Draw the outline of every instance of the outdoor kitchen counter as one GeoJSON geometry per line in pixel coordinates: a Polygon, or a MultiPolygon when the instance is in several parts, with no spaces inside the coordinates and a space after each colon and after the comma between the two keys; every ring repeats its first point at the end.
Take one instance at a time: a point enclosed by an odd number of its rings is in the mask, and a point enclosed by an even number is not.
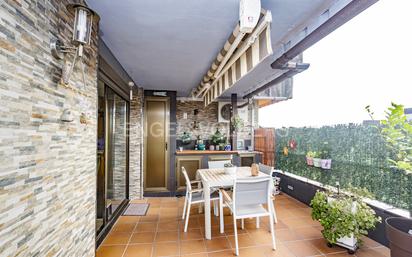
{"type": "MultiPolygon", "coordinates": [[[[253,163],[260,163],[262,159],[263,155],[261,152],[255,151],[237,150],[239,151],[221,151],[199,150],[185,150],[181,151],[176,151],[175,155],[176,161],[176,167],[179,172],[184,166],[189,175],[190,179],[195,179],[195,176],[198,169],[204,169],[209,167],[209,161],[213,161],[226,160],[231,159],[232,164],[239,167],[244,166],[250,167],[253,163]]],[[[178,186],[183,188],[184,182],[178,174],[179,180],[178,186]]]]}
{"type": "Polygon", "coordinates": [[[185,150],[181,151],[176,151],[176,155],[210,155],[214,154],[229,155],[234,155],[253,154],[262,154],[261,152],[255,151],[247,151],[243,150],[237,151],[219,151],[201,150],[185,150]]]}

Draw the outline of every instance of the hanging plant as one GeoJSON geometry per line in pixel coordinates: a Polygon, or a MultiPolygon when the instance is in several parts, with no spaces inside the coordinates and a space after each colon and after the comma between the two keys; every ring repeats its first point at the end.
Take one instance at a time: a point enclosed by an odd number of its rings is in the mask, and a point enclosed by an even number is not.
{"type": "Polygon", "coordinates": [[[244,127],[244,122],[242,118],[241,119],[239,115],[234,115],[231,120],[232,127],[235,131],[239,131],[240,129],[244,127]]]}
{"type": "Polygon", "coordinates": [[[283,152],[284,156],[288,156],[289,152],[288,148],[286,145],[283,149],[283,152]]]}
{"type": "Polygon", "coordinates": [[[295,150],[297,147],[297,143],[295,139],[291,139],[290,141],[289,139],[289,145],[290,149],[295,150]]]}

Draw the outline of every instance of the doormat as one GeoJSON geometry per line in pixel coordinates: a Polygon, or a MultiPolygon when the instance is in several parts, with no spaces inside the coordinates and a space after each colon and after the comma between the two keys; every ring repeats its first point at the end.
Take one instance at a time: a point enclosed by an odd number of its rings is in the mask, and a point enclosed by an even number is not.
{"type": "Polygon", "coordinates": [[[122,214],[124,216],[145,216],[149,207],[149,203],[131,203],[122,214]]]}

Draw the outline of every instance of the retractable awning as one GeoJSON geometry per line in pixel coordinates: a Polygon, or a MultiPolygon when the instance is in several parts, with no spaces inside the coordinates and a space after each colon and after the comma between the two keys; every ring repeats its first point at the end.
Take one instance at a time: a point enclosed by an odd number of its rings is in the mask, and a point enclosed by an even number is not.
{"type": "Polygon", "coordinates": [[[202,95],[205,105],[208,105],[221,95],[255,67],[263,60],[273,53],[271,39],[271,29],[270,25],[272,20],[271,11],[262,11],[262,14],[258,23],[254,30],[247,36],[242,35],[237,26],[207,73],[203,78],[199,86],[192,92],[192,96],[198,97],[202,95]],[[231,54],[229,50],[233,44],[236,44],[236,39],[239,41],[238,46],[234,50],[231,54]],[[227,58],[229,54],[231,58],[227,58]]]}

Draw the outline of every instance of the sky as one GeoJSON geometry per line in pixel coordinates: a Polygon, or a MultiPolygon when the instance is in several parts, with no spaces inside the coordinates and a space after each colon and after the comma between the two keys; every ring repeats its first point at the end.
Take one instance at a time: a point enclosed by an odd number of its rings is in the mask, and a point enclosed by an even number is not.
{"type": "Polygon", "coordinates": [[[360,123],[364,120],[370,119],[368,113],[364,110],[365,106],[370,105],[375,114],[376,119],[384,118],[384,113],[393,101],[406,107],[412,107],[412,0],[381,0],[304,52],[303,57],[304,61],[311,64],[310,68],[294,77],[294,94],[293,99],[259,109],[259,125],[263,127],[301,127],[306,126],[319,127],[323,125],[328,125],[350,123],[360,123]]]}

